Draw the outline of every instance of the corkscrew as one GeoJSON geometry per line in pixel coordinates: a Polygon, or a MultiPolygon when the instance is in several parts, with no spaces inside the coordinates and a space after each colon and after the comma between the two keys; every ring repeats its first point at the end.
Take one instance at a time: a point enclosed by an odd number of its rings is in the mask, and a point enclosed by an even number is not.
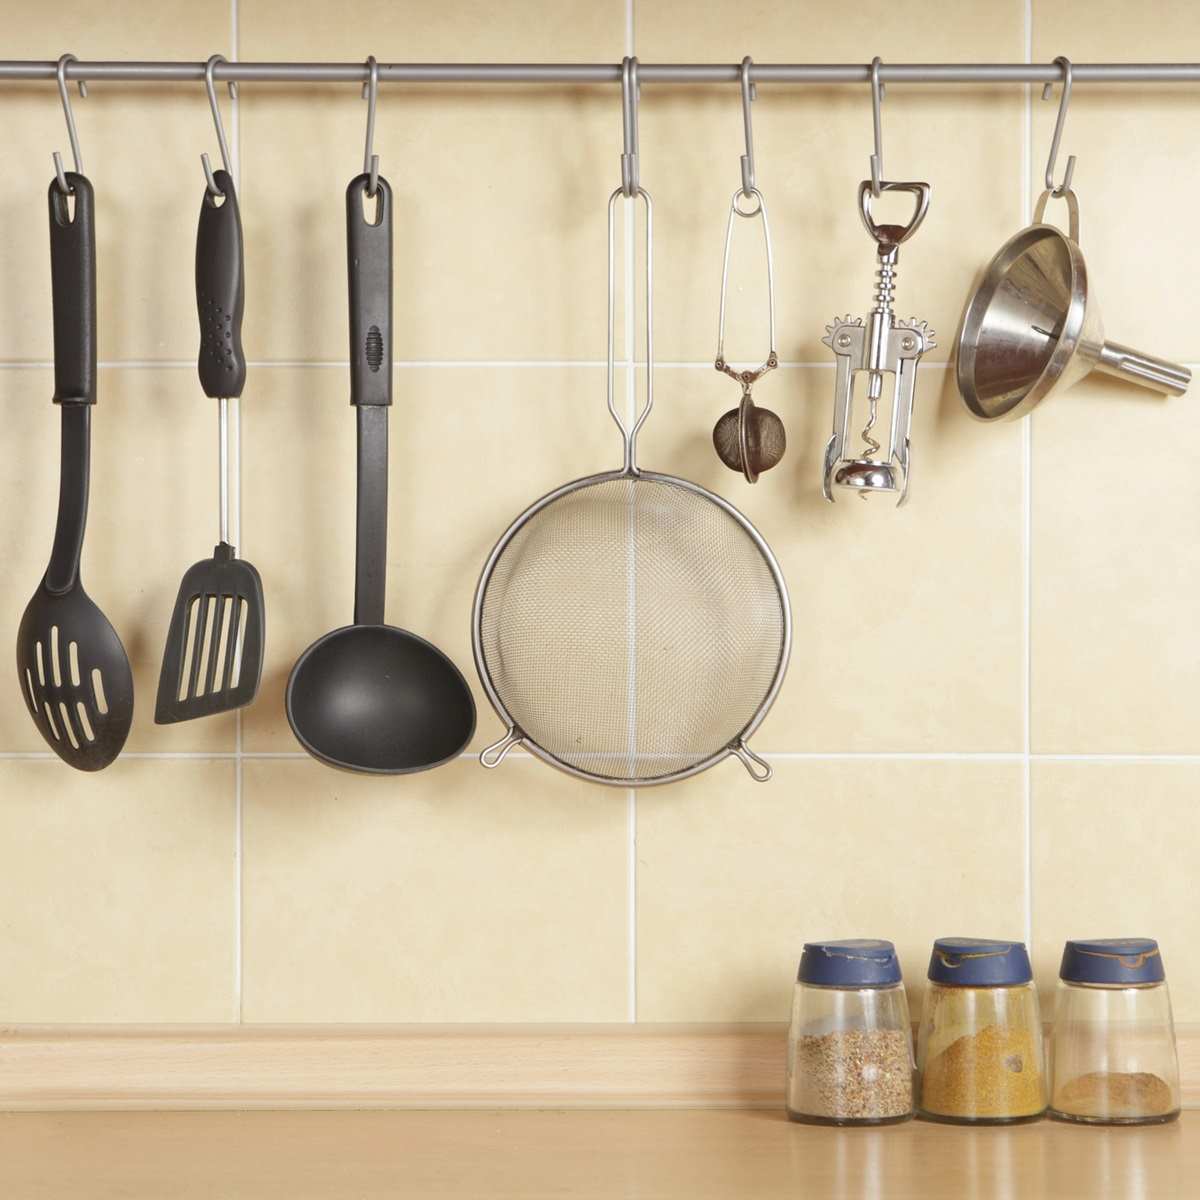
{"type": "Polygon", "coordinates": [[[922,355],[937,344],[926,322],[913,318],[907,321],[896,318],[893,309],[899,246],[916,232],[928,210],[931,189],[927,183],[880,181],[879,190],[909,193],[915,197],[914,214],[905,225],[876,224],[872,216],[873,182],[867,179],[859,186],[859,209],[864,225],[876,243],[878,265],[875,304],[866,321],[846,315],[827,326],[824,341],[837,357],[833,430],[824,458],[823,495],[832,503],[834,486],[856,491],[863,497],[876,492],[898,493],[897,506],[907,499],[910,468],[909,433],[914,399],[916,370],[922,355]],[[861,432],[862,451],[850,454],[855,374],[866,372],[867,421],[861,432]],[[881,443],[873,434],[877,426],[886,373],[893,376],[891,416],[886,455],[881,454],[881,443]]]}

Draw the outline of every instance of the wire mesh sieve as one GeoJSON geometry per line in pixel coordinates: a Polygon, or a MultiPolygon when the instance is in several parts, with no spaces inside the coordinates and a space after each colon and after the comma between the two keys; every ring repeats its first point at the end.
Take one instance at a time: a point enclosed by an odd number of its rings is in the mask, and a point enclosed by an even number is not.
{"type": "Polygon", "coordinates": [[[790,612],[782,572],[764,539],[732,504],[690,481],[637,468],[635,439],[652,406],[652,206],[648,193],[636,188],[646,207],[647,384],[644,406],[629,426],[614,407],[614,209],[622,188],[611,194],[608,212],[609,279],[608,408],[625,441],[623,469],[575,480],[540,499],[515,520],[489,555],[477,589],[473,617],[474,652],[481,679],[508,732],[480,756],[484,766],[496,766],[515,744],[575,775],[612,785],[641,786],[684,778],[735,754],[757,780],[770,778],[770,766],[751,752],[745,741],[763,719],[781,684],[790,649],[790,612]]]}

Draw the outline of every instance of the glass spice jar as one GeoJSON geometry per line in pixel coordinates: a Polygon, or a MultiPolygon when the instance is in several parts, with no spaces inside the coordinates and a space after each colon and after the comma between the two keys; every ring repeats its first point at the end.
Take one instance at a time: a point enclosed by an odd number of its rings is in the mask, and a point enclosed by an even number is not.
{"type": "Polygon", "coordinates": [[[1043,1032],[1028,954],[1023,943],[969,938],[945,938],[935,941],[928,973],[930,983],[924,1006],[918,1044],[918,1113],[924,1117],[944,1122],[971,1124],[1012,1124],[1038,1119],[1046,1109],[1043,1032]]]}
{"type": "Polygon", "coordinates": [[[1051,1045],[1051,1115],[1067,1121],[1102,1124],[1156,1124],[1174,1120],[1180,1113],[1179,1069],[1171,1006],[1160,950],[1154,939],[1130,938],[1066,941],[1062,959],[1051,1045]]]}
{"type": "Polygon", "coordinates": [[[892,1124],[909,1119],[913,1113],[911,1024],[895,946],[889,941],[856,939],[810,943],[804,946],[795,986],[788,1042],[786,1100],[788,1117],[794,1121],[842,1126],[892,1124]]]}

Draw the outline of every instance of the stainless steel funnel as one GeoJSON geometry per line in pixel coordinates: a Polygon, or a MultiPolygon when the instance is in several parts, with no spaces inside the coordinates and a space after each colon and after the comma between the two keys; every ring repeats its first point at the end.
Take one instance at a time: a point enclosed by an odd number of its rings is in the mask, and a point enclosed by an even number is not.
{"type": "Polygon", "coordinates": [[[1069,388],[1095,370],[1174,396],[1185,392],[1192,377],[1188,369],[1106,340],[1094,295],[1090,297],[1086,265],[1078,243],[1078,205],[1073,192],[1065,192],[1070,214],[1070,235],[1041,221],[1050,192],[1043,193],[1035,212],[1035,223],[1012,237],[995,256],[967,307],[957,347],[957,381],[962,398],[971,414],[984,421],[1021,418],[1054,391],[1069,388]]]}

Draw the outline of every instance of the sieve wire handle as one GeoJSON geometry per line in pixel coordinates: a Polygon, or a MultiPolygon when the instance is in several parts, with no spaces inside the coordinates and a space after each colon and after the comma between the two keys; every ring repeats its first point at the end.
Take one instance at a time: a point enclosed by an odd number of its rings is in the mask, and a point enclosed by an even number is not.
{"type": "Polygon", "coordinates": [[[773,770],[769,763],[751,750],[744,739],[740,738],[729,747],[729,752],[740,760],[745,767],[751,778],[760,783],[769,781],[772,777],[773,770]]]}
{"type": "Polygon", "coordinates": [[[510,726],[502,738],[488,746],[480,754],[479,759],[480,763],[484,768],[493,769],[499,766],[510,750],[521,744],[524,739],[523,734],[514,726],[510,726]]]}
{"type": "MultiPolygon", "coordinates": [[[[651,196],[639,186],[629,199],[633,204],[639,196],[644,202],[646,210],[644,255],[645,263],[646,347],[646,391],[644,403],[630,426],[618,413],[615,402],[615,224],[616,201],[625,194],[621,188],[615,189],[610,197],[608,209],[608,329],[607,352],[607,407],[624,440],[624,473],[636,475],[636,439],[653,406],[653,212],[651,196]]],[[[626,347],[630,360],[636,359],[636,338],[633,345],[626,347]]],[[[636,304],[636,296],[627,296],[627,304],[636,304]]]]}

